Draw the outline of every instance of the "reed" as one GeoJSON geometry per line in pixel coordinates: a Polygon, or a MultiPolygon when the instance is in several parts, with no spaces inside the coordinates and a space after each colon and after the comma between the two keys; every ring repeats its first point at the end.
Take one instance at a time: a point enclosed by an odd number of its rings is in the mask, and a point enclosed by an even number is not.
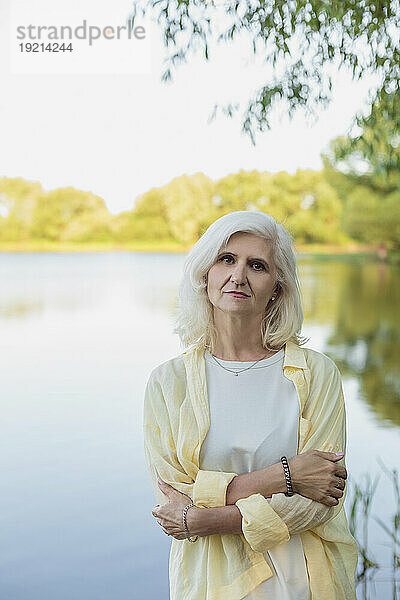
{"type": "Polygon", "coordinates": [[[378,463],[392,485],[395,504],[393,514],[385,521],[372,513],[374,497],[381,474],[377,475],[373,480],[369,474],[362,475],[361,482],[356,482],[350,475],[348,479],[349,489],[348,495],[350,508],[348,517],[349,527],[358,544],[359,558],[356,574],[357,600],[370,600],[382,598],[381,594],[374,595],[376,583],[384,581],[380,576],[383,569],[391,568],[392,600],[399,600],[400,538],[400,488],[399,475],[396,469],[390,470],[385,466],[382,460],[378,459],[378,463]],[[378,564],[369,543],[369,530],[371,518],[377,523],[387,537],[391,547],[391,566],[378,564]]]}

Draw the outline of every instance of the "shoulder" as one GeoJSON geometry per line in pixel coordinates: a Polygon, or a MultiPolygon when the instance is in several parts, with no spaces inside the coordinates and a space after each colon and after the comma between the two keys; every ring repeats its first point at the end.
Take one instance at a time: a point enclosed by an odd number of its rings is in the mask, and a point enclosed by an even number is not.
{"type": "Polygon", "coordinates": [[[302,347],[304,354],[306,363],[311,373],[311,378],[320,380],[323,379],[327,379],[331,380],[336,378],[340,379],[341,375],[339,369],[334,361],[330,357],[323,353],[310,348],[302,347]]]}
{"type": "Polygon", "coordinates": [[[340,372],[335,362],[329,357],[323,353],[309,348],[303,348],[309,372],[309,395],[306,405],[309,411],[319,410],[323,408],[329,410],[335,409],[343,404],[344,400],[341,376],[340,372]]]}
{"type": "Polygon", "coordinates": [[[163,386],[167,383],[172,383],[173,379],[183,383],[186,379],[186,369],[185,369],[183,353],[181,353],[161,363],[153,368],[149,376],[149,382],[157,382],[163,386]]]}
{"type": "Polygon", "coordinates": [[[171,423],[176,423],[179,419],[179,410],[187,395],[186,372],[184,361],[182,355],[178,355],[167,360],[154,367],[150,374],[146,387],[144,403],[145,407],[152,406],[152,411],[162,414],[166,409],[171,423]]]}
{"type": "Polygon", "coordinates": [[[315,371],[319,370],[324,372],[333,374],[337,371],[340,375],[340,372],[335,362],[328,356],[322,352],[317,351],[312,348],[306,348],[302,347],[307,365],[310,371],[315,371]]]}

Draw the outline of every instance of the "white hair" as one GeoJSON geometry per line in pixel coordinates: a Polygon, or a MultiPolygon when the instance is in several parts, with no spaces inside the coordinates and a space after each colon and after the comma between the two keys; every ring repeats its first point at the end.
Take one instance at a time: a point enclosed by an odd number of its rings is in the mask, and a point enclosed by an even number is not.
{"type": "Polygon", "coordinates": [[[262,346],[269,350],[278,350],[289,340],[299,345],[303,344],[308,340],[300,335],[304,316],[301,301],[301,292],[296,269],[296,261],[292,247],[293,239],[283,226],[270,215],[259,211],[234,211],[222,216],[212,223],[191,249],[186,258],[184,265],[183,276],[180,283],[174,332],[179,335],[181,343],[184,347],[192,346],[213,351],[216,340],[216,332],[213,317],[213,306],[209,300],[206,288],[206,275],[216,260],[222,248],[226,246],[231,235],[238,232],[251,233],[269,242],[271,250],[271,257],[275,266],[277,291],[275,300],[267,303],[261,325],[262,346]]]}

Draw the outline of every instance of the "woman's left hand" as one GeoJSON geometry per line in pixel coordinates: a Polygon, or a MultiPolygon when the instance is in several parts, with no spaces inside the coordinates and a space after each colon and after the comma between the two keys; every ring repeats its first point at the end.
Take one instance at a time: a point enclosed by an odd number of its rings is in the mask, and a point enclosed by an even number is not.
{"type": "MultiPolygon", "coordinates": [[[[160,490],[170,499],[167,503],[161,506],[157,505],[152,511],[153,516],[157,518],[157,520],[165,533],[174,537],[175,539],[182,540],[186,539],[186,533],[183,524],[183,509],[189,504],[193,504],[190,497],[176,490],[160,478],[159,483],[160,490]]],[[[195,511],[194,506],[188,511],[186,521],[191,536],[196,534],[191,529],[189,522],[189,517],[190,511],[195,511]]],[[[192,518],[190,523],[194,524],[192,518]]]]}

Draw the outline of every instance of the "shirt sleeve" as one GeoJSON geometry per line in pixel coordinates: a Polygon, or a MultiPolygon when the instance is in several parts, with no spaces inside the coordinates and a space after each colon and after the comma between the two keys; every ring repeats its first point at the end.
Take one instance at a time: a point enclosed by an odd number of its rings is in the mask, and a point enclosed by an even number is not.
{"type": "Polygon", "coordinates": [[[226,496],[227,488],[229,484],[237,474],[217,471],[199,470],[196,477],[193,487],[193,502],[196,506],[209,508],[214,507],[226,506],[226,496]]]}
{"type": "Polygon", "coordinates": [[[190,475],[186,473],[177,456],[176,447],[168,409],[161,385],[152,372],[147,383],[144,398],[143,421],[144,449],[145,464],[150,476],[152,487],[157,501],[160,505],[164,504],[167,498],[161,490],[157,482],[158,476],[178,491],[188,496],[190,500],[200,507],[208,508],[226,505],[226,491],[230,481],[238,474],[202,470],[198,470],[190,475]]]}
{"type": "MultiPolygon", "coordinates": [[[[329,507],[296,494],[290,498],[278,493],[279,498],[269,500],[260,494],[255,494],[235,502],[242,515],[242,533],[254,551],[263,552],[290,539],[290,534],[298,533],[307,530],[315,530],[334,517],[343,509],[345,492],[336,506],[329,507]]],[[[312,375],[309,394],[303,416],[310,421],[310,430],[301,452],[313,449],[324,451],[346,450],[346,420],[343,393],[340,374],[334,362],[326,357],[323,363],[312,375]]],[[[343,458],[339,463],[344,464],[343,458]]]]}
{"type": "Polygon", "coordinates": [[[285,523],[288,529],[290,534],[297,534],[322,524],[329,520],[333,516],[334,508],[302,496],[297,494],[291,497],[288,497],[281,493],[272,495],[272,497],[269,501],[272,508],[285,523]]]}

